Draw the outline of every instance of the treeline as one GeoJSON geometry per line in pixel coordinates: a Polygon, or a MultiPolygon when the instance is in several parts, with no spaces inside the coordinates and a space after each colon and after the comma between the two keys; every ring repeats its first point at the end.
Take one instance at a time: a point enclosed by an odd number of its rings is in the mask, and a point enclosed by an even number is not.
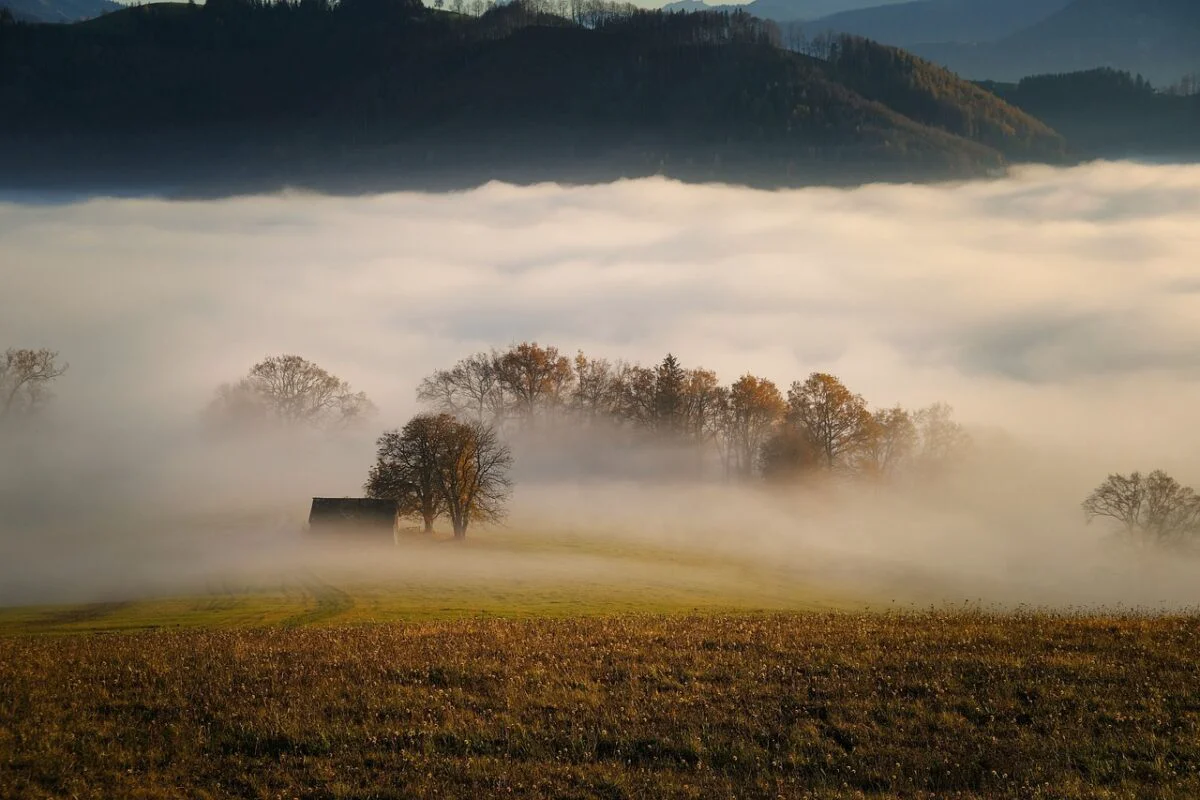
{"type": "Polygon", "coordinates": [[[964,81],[947,69],[921,59],[901,49],[886,46],[861,37],[842,35],[815,42],[823,58],[834,67],[847,85],[865,97],[880,100],[911,119],[977,142],[1019,159],[1056,161],[1064,155],[1065,144],[1059,135],[1042,121],[1012,105],[995,102],[995,95],[974,84],[964,81]]]}
{"type": "Polygon", "coordinates": [[[1121,156],[1150,152],[1187,155],[1200,151],[1200,138],[1196,135],[1200,122],[1200,97],[1195,76],[1185,76],[1172,86],[1157,88],[1142,76],[1109,68],[1101,68],[1081,72],[1029,76],[1014,84],[985,82],[980,85],[1007,102],[1045,121],[1067,137],[1074,147],[1083,154],[1121,156]]]}
{"type": "MultiPolygon", "coordinates": [[[[476,353],[423,379],[417,390],[418,400],[431,409],[378,436],[376,454],[363,488],[367,496],[395,501],[398,514],[421,519],[428,533],[440,517],[449,518],[456,538],[464,538],[472,523],[502,520],[512,487],[513,452],[508,441],[533,437],[541,447],[558,447],[574,433],[589,439],[588,445],[687,451],[693,458],[673,462],[681,472],[657,477],[694,479],[710,475],[704,467],[716,463],[724,480],[794,483],[829,475],[878,482],[933,477],[960,464],[972,442],[945,402],[910,410],[899,406],[874,408],[832,374],[813,373],[782,390],[771,380],[748,373],[727,385],[704,367],[686,367],[671,353],[652,366],[575,354],[569,358],[554,347],[525,342],[500,350],[476,353]]],[[[242,436],[264,431],[291,432],[302,429],[342,430],[374,421],[377,410],[366,394],[315,363],[291,354],[268,357],[252,366],[242,378],[219,386],[201,416],[210,434],[242,436]]],[[[1107,519],[1125,537],[1158,545],[1194,547],[1200,540],[1200,495],[1159,469],[1149,473],[1111,474],[1081,504],[1086,520],[1107,519]]],[[[9,348],[0,354],[0,433],[7,422],[26,423],[48,405],[53,384],[69,367],[49,349],[9,348]]]]}
{"type": "Polygon", "coordinates": [[[726,385],[709,369],[685,366],[671,353],[654,366],[590,357],[581,352],[570,358],[554,347],[525,342],[503,350],[475,354],[422,380],[417,398],[432,409],[503,430],[524,432],[568,427],[626,434],[624,442],[689,448],[696,453],[695,465],[715,462],[730,480],[756,477],[783,480],[822,472],[885,479],[939,469],[964,452],[969,440],[945,403],[914,410],[897,407],[873,409],[832,374],[815,373],[782,389],[770,380],[749,373],[726,385]]]}

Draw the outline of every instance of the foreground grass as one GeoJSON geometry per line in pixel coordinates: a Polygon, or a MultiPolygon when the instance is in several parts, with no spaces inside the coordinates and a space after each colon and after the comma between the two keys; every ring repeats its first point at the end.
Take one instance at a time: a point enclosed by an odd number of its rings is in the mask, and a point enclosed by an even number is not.
{"type": "Polygon", "coordinates": [[[907,614],[812,614],[502,619],[0,638],[0,795],[7,797],[251,797],[358,798],[535,796],[574,797],[1197,797],[1200,790],[1200,617],[907,614]]]}

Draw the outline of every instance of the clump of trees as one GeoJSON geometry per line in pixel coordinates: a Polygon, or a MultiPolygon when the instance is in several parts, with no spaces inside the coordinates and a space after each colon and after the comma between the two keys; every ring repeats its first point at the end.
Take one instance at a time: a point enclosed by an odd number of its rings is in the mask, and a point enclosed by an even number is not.
{"type": "Polygon", "coordinates": [[[426,532],[431,532],[436,519],[443,515],[449,518],[456,539],[463,539],[473,522],[496,522],[504,517],[504,505],[513,486],[508,474],[513,461],[510,450],[500,439],[495,428],[478,420],[462,421],[447,413],[417,415],[400,430],[387,431],[377,440],[377,458],[363,489],[369,497],[396,500],[399,514],[421,517],[426,532]]]}
{"type": "Polygon", "coordinates": [[[67,371],[68,364],[59,362],[59,353],[46,349],[10,348],[0,354],[0,421],[28,415],[42,408],[53,397],[50,388],[52,382],[67,371]]]}
{"type": "Polygon", "coordinates": [[[375,407],[363,392],[354,392],[349,384],[316,364],[297,355],[280,355],[266,358],[251,367],[247,375],[235,383],[224,384],[218,388],[207,410],[208,418],[217,425],[242,428],[265,425],[273,425],[290,428],[344,426],[358,422],[374,414],[375,407]]]}
{"type": "Polygon", "coordinates": [[[603,424],[636,438],[696,449],[698,462],[717,462],[726,478],[746,479],[759,475],[777,479],[821,471],[883,480],[944,465],[963,452],[969,441],[948,405],[938,404],[914,412],[899,407],[872,411],[865,399],[832,375],[817,372],[791,385],[785,396],[773,381],[747,373],[726,387],[710,369],[685,366],[671,353],[654,366],[590,357],[579,351],[572,359],[555,347],[523,342],[504,350],[476,353],[422,380],[417,398],[437,411],[507,430],[543,428],[561,422],[585,428],[603,424]]]}
{"type": "Polygon", "coordinates": [[[1105,518],[1116,522],[1122,531],[1129,536],[1163,544],[1178,544],[1195,538],[1200,532],[1200,498],[1192,488],[1184,486],[1162,470],[1156,470],[1147,474],[1136,471],[1128,475],[1112,474],[1085,499],[1081,506],[1089,523],[1096,518],[1105,518]]]}

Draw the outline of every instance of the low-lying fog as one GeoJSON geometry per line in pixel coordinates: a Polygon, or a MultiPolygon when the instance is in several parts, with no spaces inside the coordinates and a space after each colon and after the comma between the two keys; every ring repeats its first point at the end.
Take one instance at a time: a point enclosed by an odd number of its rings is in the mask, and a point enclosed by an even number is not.
{"type": "MultiPolygon", "coordinates": [[[[646,180],[591,187],[492,185],[463,194],[335,198],[296,194],[205,202],[100,198],[68,205],[0,203],[0,347],[50,347],[71,364],[42,420],[0,440],[0,603],[88,600],[147,591],[192,591],[217,574],[306,566],[317,557],[295,543],[311,495],[357,495],[373,457],[373,438],[417,411],[415,388],[422,377],[474,352],[528,339],[591,355],[653,363],[669,352],[730,382],[748,371],[786,386],[816,370],[834,373],[875,407],[949,402],[981,446],[974,465],[942,483],[915,491],[801,490],[776,495],[752,488],[591,475],[566,455],[517,462],[510,528],[646,540],[676,548],[727,549],[769,565],[864,587],[900,576],[922,600],[1187,606],[1200,603],[1199,561],[1122,545],[1083,520],[1078,503],[1109,472],[1164,468],[1186,484],[1200,485],[1200,167],[1097,164],[1069,170],[1025,169],[1006,180],[947,186],[894,186],[766,192],[646,180]],[[204,438],[197,417],[219,383],[237,378],[264,355],[299,353],[367,392],[381,413],[361,434],[216,442],[204,438]]],[[[591,562],[489,554],[485,563],[506,574],[571,575],[592,568],[591,562]]],[[[454,557],[473,558],[470,549],[442,553],[424,565],[455,581],[454,557]]]]}

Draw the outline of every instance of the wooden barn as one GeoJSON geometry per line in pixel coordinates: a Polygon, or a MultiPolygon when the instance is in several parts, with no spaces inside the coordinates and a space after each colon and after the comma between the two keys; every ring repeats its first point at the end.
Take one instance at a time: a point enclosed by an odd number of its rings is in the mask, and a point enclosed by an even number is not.
{"type": "Polygon", "coordinates": [[[314,533],[353,534],[394,541],[397,523],[397,506],[395,501],[366,498],[327,498],[313,497],[309,519],[309,530],[314,533]]]}

